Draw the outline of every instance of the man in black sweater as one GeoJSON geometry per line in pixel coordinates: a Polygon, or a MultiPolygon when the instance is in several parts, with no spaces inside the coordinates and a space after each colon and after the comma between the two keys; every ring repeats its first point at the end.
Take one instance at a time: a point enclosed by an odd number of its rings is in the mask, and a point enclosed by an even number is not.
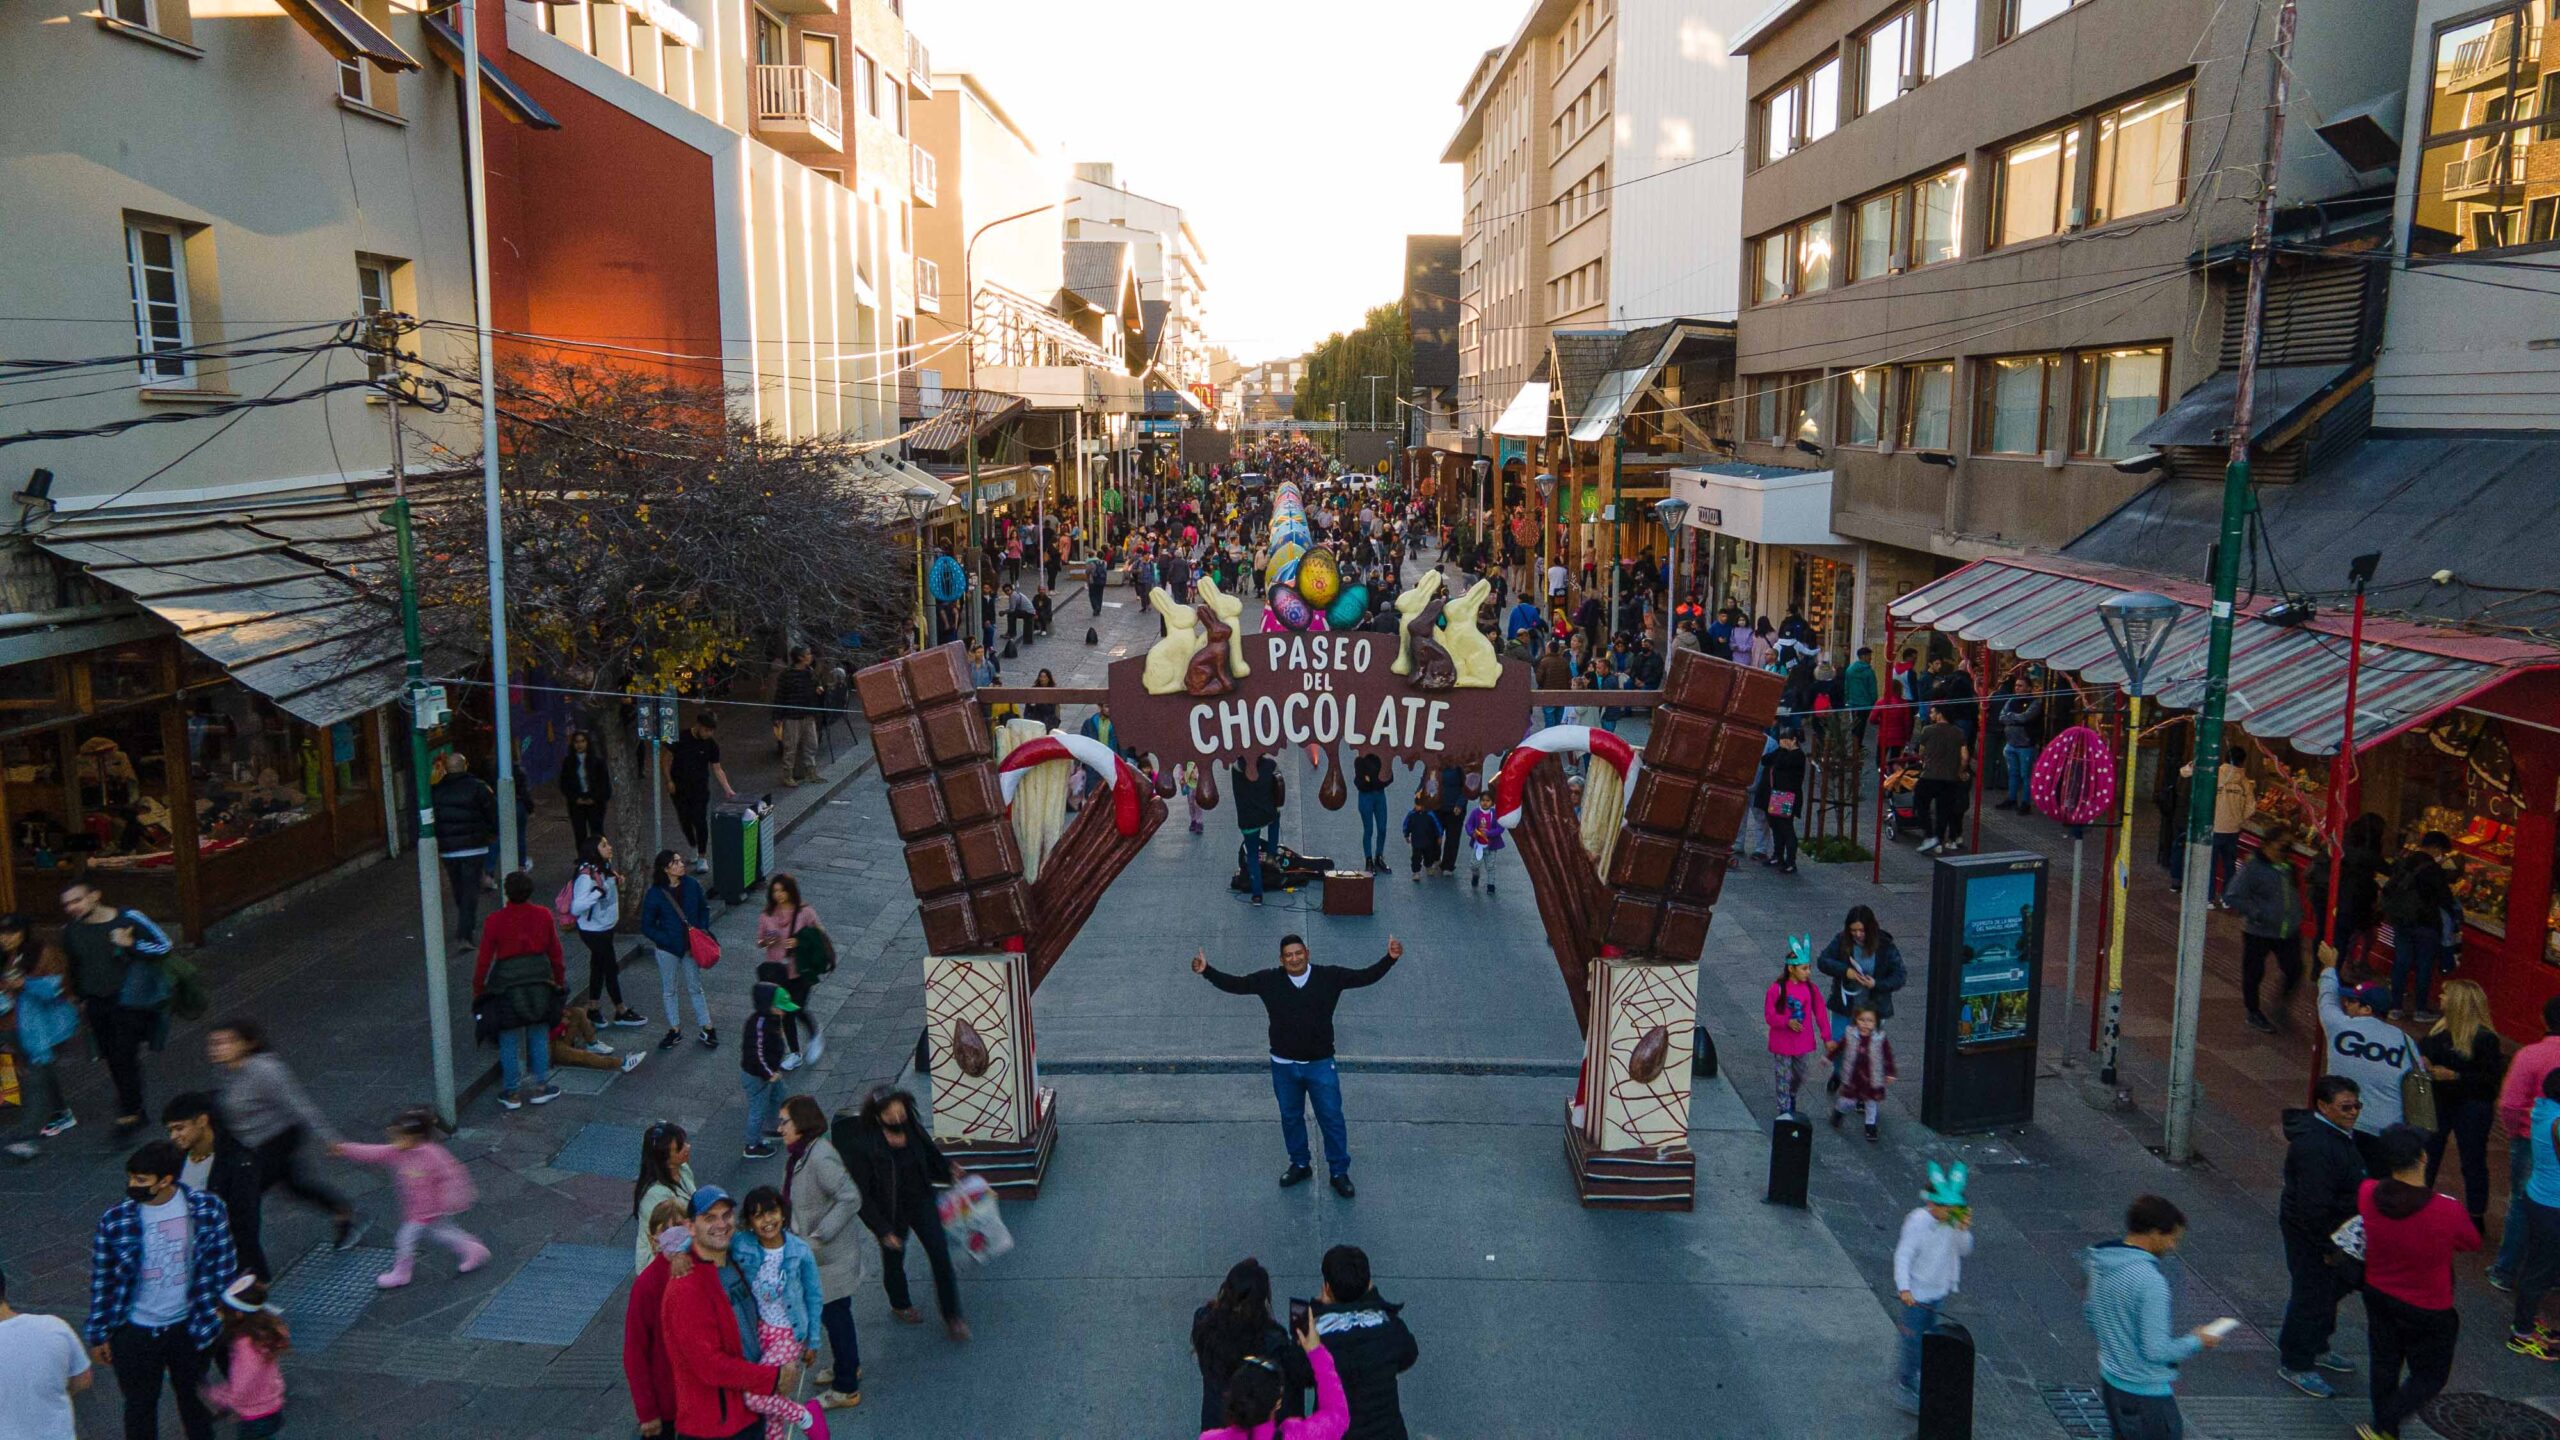
{"type": "Polygon", "coordinates": [[[2337,1391],[2318,1371],[2353,1372],[2355,1365],[2329,1348],[2336,1327],[2336,1309],[2346,1287],[2329,1259],[2332,1233],[2357,1211],[2359,1187],[2367,1172],[2354,1135],[2363,1100],[2356,1081],[2332,1074],[2314,1082],[2312,1110],[2286,1110],[2281,1124],[2289,1145],[2284,1161],[2279,1221],[2290,1279],[2290,1292],[2279,1337],[2279,1376],[2313,1398],[2332,1398],[2337,1391]]]}
{"type": "Polygon", "coordinates": [[[1401,942],[1390,936],[1383,959],[1361,969],[1311,965],[1308,947],[1299,935],[1281,937],[1281,966],[1235,976],[1210,967],[1203,951],[1196,953],[1190,967],[1222,992],[1257,995],[1266,1006],[1273,1083],[1290,1163],[1278,1183],[1286,1189],[1312,1177],[1304,1111],[1311,1097],[1322,1137],[1333,1189],[1345,1199],[1357,1193],[1349,1176],[1350,1160],[1334,1055],[1333,1014],[1341,992],[1376,984],[1404,954],[1401,942]]]}

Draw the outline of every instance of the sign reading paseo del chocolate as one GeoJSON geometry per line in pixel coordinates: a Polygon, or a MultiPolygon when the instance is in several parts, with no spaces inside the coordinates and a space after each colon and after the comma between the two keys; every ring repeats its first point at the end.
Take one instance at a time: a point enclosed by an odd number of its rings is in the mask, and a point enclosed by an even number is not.
{"type": "Polygon", "coordinates": [[[1207,588],[1201,605],[1185,609],[1156,592],[1151,596],[1169,631],[1146,655],[1116,662],[1109,670],[1110,709],[1122,746],[1174,763],[1195,759],[1217,764],[1312,743],[1345,754],[1375,753],[1404,759],[1467,758],[1502,752],[1518,741],[1528,720],[1529,667],[1501,659],[1459,604],[1448,604],[1450,624],[1437,626],[1443,602],[1428,594],[1405,611],[1401,632],[1335,631],[1235,633],[1236,602],[1207,588]]]}

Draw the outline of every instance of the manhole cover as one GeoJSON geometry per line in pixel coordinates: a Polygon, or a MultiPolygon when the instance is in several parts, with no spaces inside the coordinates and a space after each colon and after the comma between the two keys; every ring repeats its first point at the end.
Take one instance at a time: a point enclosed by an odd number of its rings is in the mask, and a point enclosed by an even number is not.
{"type": "Polygon", "coordinates": [[[2447,1440],[2560,1440],[2560,1420],[2545,1412],[2512,1400],[2488,1394],[2464,1392],[2443,1394],[2427,1404],[2420,1413],[2425,1422],[2447,1440]]]}
{"type": "Polygon", "coordinates": [[[2104,1440],[2113,1433],[2106,1418],[2100,1392],[2094,1387],[2071,1385],[2047,1385],[2039,1388],[2042,1398],[2070,1440],[2104,1440]]]}

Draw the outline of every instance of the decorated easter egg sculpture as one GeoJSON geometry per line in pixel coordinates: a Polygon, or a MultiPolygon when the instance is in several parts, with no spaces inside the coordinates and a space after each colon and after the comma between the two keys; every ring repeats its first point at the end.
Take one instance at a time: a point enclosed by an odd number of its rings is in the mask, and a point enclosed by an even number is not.
{"type": "Polygon", "coordinates": [[[1267,601],[1270,614],[1282,628],[1291,631],[1305,631],[1316,620],[1316,612],[1292,585],[1285,583],[1274,584],[1268,593],[1267,601]]]}
{"type": "Polygon", "coordinates": [[[1303,599],[1318,609],[1329,607],[1341,591],[1341,575],[1337,564],[1330,552],[1315,548],[1307,552],[1300,562],[1294,584],[1303,599]]]}
{"type": "Polygon", "coordinates": [[[1366,618],[1369,599],[1367,588],[1363,585],[1353,584],[1341,590],[1326,612],[1326,617],[1332,628],[1340,630],[1354,629],[1366,618]]]}

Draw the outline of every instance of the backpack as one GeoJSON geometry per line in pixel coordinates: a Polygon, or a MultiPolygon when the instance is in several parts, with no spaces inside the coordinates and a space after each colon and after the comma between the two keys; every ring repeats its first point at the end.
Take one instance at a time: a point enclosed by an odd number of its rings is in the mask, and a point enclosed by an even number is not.
{"type": "Polygon", "coordinates": [[[2380,892],[2380,905],[2383,915],[2394,927],[2427,925],[2435,921],[2419,885],[2418,865],[2435,863],[2421,852],[2413,856],[2405,856],[2395,864],[2380,892]]]}
{"type": "Polygon", "coordinates": [[[793,935],[791,952],[792,960],[802,978],[813,979],[830,974],[836,968],[837,958],[829,936],[820,925],[810,924],[803,927],[793,935]]]}
{"type": "Polygon", "coordinates": [[[574,889],[576,881],[574,877],[563,885],[557,893],[551,907],[557,926],[564,929],[575,928],[576,918],[573,903],[574,889]]]}

